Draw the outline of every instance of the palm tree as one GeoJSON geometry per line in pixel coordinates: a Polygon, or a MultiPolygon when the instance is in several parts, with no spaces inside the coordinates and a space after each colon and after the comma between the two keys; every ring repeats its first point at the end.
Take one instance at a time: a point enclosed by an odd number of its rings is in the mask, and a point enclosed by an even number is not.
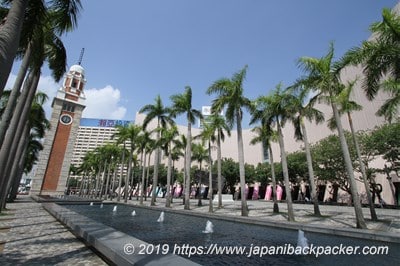
{"type": "MultiPolygon", "coordinates": [[[[183,205],[185,205],[186,199],[186,191],[188,191],[190,197],[190,178],[189,180],[185,177],[187,177],[186,171],[187,153],[187,139],[184,134],[181,134],[180,136],[179,143],[180,143],[178,148],[182,150],[183,150],[184,161],[183,174],[183,184],[184,194],[185,192],[183,199],[183,205]],[[187,186],[186,187],[187,181],[189,181],[189,185],[187,186]],[[189,190],[187,189],[188,187],[189,189],[189,190]]],[[[188,207],[189,209],[189,205],[188,203],[188,207]]]]}
{"type": "Polygon", "coordinates": [[[59,35],[60,34],[73,30],[76,26],[79,13],[82,6],[80,0],[56,0],[48,2],[40,1],[17,0],[13,0],[6,18],[2,18],[3,20],[0,24],[0,96],[1,96],[13,63],[18,48],[18,44],[21,43],[20,37],[30,36],[29,30],[22,34],[23,26],[34,28],[43,23],[43,19],[47,10],[51,11],[53,14],[52,18],[53,23],[53,27],[59,35]],[[28,23],[23,21],[28,17],[28,23]]]}
{"type": "Polygon", "coordinates": [[[20,121],[15,117],[12,121],[10,126],[11,132],[15,132],[15,135],[7,134],[6,139],[2,146],[0,150],[0,185],[2,202],[0,202],[3,207],[5,204],[5,197],[6,193],[7,185],[9,181],[11,168],[13,162],[17,160],[15,157],[18,147],[16,144],[22,137],[26,122],[30,109],[31,104],[33,100],[40,76],[40,70],[36,68],[35,70],[31,71],[28,77],[25,90],[23,92],[21,97],[26,100],[24,106],[22,100],[18,103],[17,110],[20,115],[20,121]]]}
{"type": "Polygon", "coordinates": [[[43,105],[48,99],[47,95],[39,91],[35,96],[34,100],[32,104],[28,122],[24,131],[23,136],[19,141],[16,158],[20,158],[18,162],[13,162],[9,183],[11,183],[10,189],[9,200],[13,200],[17,197],[18,187],[23,173],[29,173],[38,159],[38,152],[43,149],[43,147],[40,141],[44,136],[46,130],[50,128],[50,123],[46,118],[44,108],[43,110],[43,105]]]}
{"type": "Polygon", "coordinates": [[[295,221],[292,201],[289,178],[286,153],[284,143],[282,128],[288,119],[290,119],[296,111],[294,104],[295,96],[281,91],[282,84],[278,84],[275,89],[269,96],[261,96],[257,98],[255,102],[258,109],[253,112],[252,122],[261,121],[265,126],[270,127],[275,124],[277,128],[278,138],[280,148],[282,168],[284,178],[288,216],[289,221],[295,221]]]}
{"type": "Polygon", "coordinates": [[[365,77],[363,81],[362,86],[367,96],[370,100],[374,99],[378,91],[382,89],[391,94],[391,98],[386,101],[377,112],[378,115],[383,115],[390,123],[398,111],[400,100],[399,83],[400,85],[400,68],[397,62],[400,60],[400,41],[399,37],[400,31],[400,18],[395,12],[388,9],[382,9],[382,21],[373,23],[369,28],[374,37],[370,40],[364,41],[360,47],[355,47],[351,49],[345,54],[340,63],[340,68],[350,64],[355,65],[362,64],[365,77]],[[383,78],[386,81],[382,82],[383,78]]]}
{"type": "Polygon", "coordinates": [[[311,187],[311,200],[314,206],[314,214],[317,216],[321,216],[318,201],[315,182],[314,177],[314,172],[312,164],[312,159],[309,141],[307,131],[305,125],[305,119],[311,122],[313,120],[318,124],[324,121],[324,116],[322,112],[314,108],[314,105],[319,97],[318,94],[310,98],[309,91],[305,87],[300,87],[300,91],[296,92],[291,92],[291,88],[289,93],[294,93],[295,98],[293,102],[297,110],[297,114],[293,117],[292,122],[294,126],[295,130],[295,136],[297,140],[302,140],[304,144],[306,154],[308,170],[310,187],[311,187]]]}
{"type": "MultiPolygon", "coordinates": [[[[145,130],[152,119],[157,119],[156,136],[157,134],[156,143],[159,143],[160,139],[161,128],[166,128],[168,124],[173,124],[174,122],[170,116],[171,111],[170,108],[164,106],[161,99],[160,95],[158,95],[155,100],[154,105],[149,104],[144,106],[139,112],[142,113],[148,113],[143,122],[143,129],[145,130]]],[[[160,147],[157,147],[156,150],[154,165],[153,184],[153,191],[152,195],[151,204],[153,206],[155,205],[156,197],[156,189],[158,185],[158,170],[160,158],[160,147]]]]}
{"type": "MultiPolygon", "coordinates": [[[[10,174],[12,162],[17,161],[15,157],[18,148],[15,144],[22,136],[25,123],[26,123],[30,107],[35,94],[40,76],[40,68],[47,57],[51,71],[55,77],[60,76],[65,72],[66,60],[66,54],[65,49],[56,32],[61,33],[62,31],[60,18],[65,16],[60,8],[56,8],[49,13],[47,19],[34,27],[32,33],[32,38],[30,44],[35,52],[33,59],[30,66],[30,71],[24,85],[25,88],[20,96],[6,136],[1,147],[0,154],[0,183],[1,191],[0,195],[5,195],[5,190],[10,174]],[[59,27],[53,25],[60,23],[59,27]]],[[[65,3],[71,1],[61,1],[65,3]]],[[[54,0],[54,3],[59,2],[54,0]]]]}
{"type": "MultiPolygon", "coordinates": [[[[117,145],[118,144],[123,144],[123,151],[121,157],[121,165],[119,178],[118,187],[118,192],[117,201],[120,201],[121,195],[122,194],[121,189],[122,180],[125,161],[125,157],[126,143],[127,137],[128,139],[127,127],[120,125],[116,126],[117,131],[110,137],[113,138],[111,139],[116,138],[117,145]]],[[[127,192],[128,188],[126,180],[125,181],[125,186],[124,193],[126,199],[127,197],[127,192]]],[[[131,165],[131,162],[129,162],[129,165],[131,165]]]]}
{"type": "Polygon", "coordinates": [[[333,60],[334,52],[333,44],[331,44],[327,55],[320,58],[303,57],[298,60],[299,67],[307,74],[297,82],[299,84],[318,92],[327,99],[332,108],[336,123],[342,150],[345,162],[346,169],[348,176],[351,193],[355,210],[355,214],[358,228],[366,228],[366,226],[362,211],[361,202],[360,204],[357,188],[357,186],[354,175],[354,171],[343,129],[337,104],[335,98],[340,92],[343,86],[341,86],[339,79],[338,69],[335,68],[333,60]]]}
{"type": "Polygon", "coordinates": [[[228,125],[233,126],[236,122],[237,132],[238,151],[239,163],[239,168],[241,192],[241,216],[248,216],[248,208],[245,196],[245,179],[244,156],[242,130],[242,126],[241,124],[243,116],[243,108],[250,110],[251,108],[251,101],[243,95],[243,84],[247,70],[247,65],[243,69],[233,75],[232,79],[224,78],[215,81],[208,89],[206,94],[218,94],[217,98],[212,102],[212,112],[220,113],[226,106],[226,118],[228,125]]]}
{"type": "Polygon", "coordinates": [[[202,206],[202,202],[201,198],[202,198],[201,192],[202,184],[202,165],[203,161],[205,161],[209,158],[207,150],[204,147],[202,143],[196,143],[192,144],[192,153],[191,160],[196,160],[199,164],[199,170],[198,191],[198,206],[202,206]]]}
{"type": "Polygon", "coordinates": [[[184,209],[188,210],[190,207],[189,199],[190,193],[190,183],[191,149],[192,136],[191,133],[191,127],[195,122],[197,118],[201,119],[202,115],[199,110],[193,109],[192,104],[192,92],[191,87],[187,86],[185,88],[185,92],[181,94],[176,94],[171,96],[170,98],[172,102],[172,115],[175,117],[181,114],[185,114],[187,121],[187,136],[186,157],[186,161],[185,168],[186,176],[185,180],[186,184],[185,191],[185,204],[184,209]]]}
{"type": "MultiPolygon", "coordinates": [[[[356,81],[348,83],[339,94],[336,99],[338,103],[339,109],[339,114],[341,115],[345,113],[347,116],[349,123],[353,141],[355,147],[364,185],[368,200],[370,208],[371,218],[374,222],[378,220],[373,201],[372,202],[372,197],[368,180],[366,168],[361,156],[360,146],[357,137],[354,127],[351,112],[361,110],[362,106],[350,99],[350,97],[356,81]]],[[[332,129],[336,128],[336,124],[334,118],[330,119],[329,127],[332,129]]]]}
{"type": "Polygon", "coordinates": [[[118,163],[118,159],[122,152],[122,148],[117,145],[113,144],[106,144],[101,146],[100,146],[95,149],[95,156],[99,159],[100,163],[104,162],[104,168],[103,166],[104,171],[103,171],[105,176],[106,169],[108,165],[108,171],[106,180],[102,179],[102,183],[99,197],[102,198],[103,194],[103,190],[105,191],[104,195],[106,200],[108,196],[110,191],[109,192],[110,186],[110,178],[111,172],[112,172],[116,171],[116,167],[118,163]],[[104,190],[104,186],[105,184],[105,188],[104,190]]]}
{"type": "Polygon", "coordinates": [[[207,129],[209,130],[211,141],[217,141],[217,161],[218,189],[218,208],[222,208],[222,176],[221,163],[222,159],[221,152],[221,144],[225,139],[225,131],[228,136],[231,136],[230,128],[227,124],[223,116],[222,116],[217,113],[213,113],[208,118],[207,129]],[[216,137],[215,135],[216,132],[216,137]]]}
{"type": "MultiPolygon", "coordinates": [[[[220,146],[220,136],[219,134],[216,138],[215,134],[216,128],[215,129],[216,123],[216,121],[211,121],[214,120],[218,120],[222,119],[223,123],[224,119],[214,114],[209,117],[208,122],[210,123],[204,123],[202,133],[198,136],[201,137],[202,141],[207,141],[208,143],[208,151],[209,173],[209,212],[212,213],[213,211],[213,195],[212,164],[212,160],[211,151],[212,147],[211,143],[216,141],[218,137],[219,143],[220,146]]],[[[221,186],[221,180],[217,180],[220,182],[218,184],[220,188],[221,186]]],[[[220,191],[218,195],[221,195],[220,191]]],[[[226,126],[224,122],[223,124],[226,126]]],[[[218,154],[220,155],[220,151],[218,154]]],[[[221,206],[222,208],[222,203],[221,206]]]]}
{"type": "MultiPolygon", "coordinates": [[[[129,153],[128,168],[128,172],[125,178],[125,184],[124,199],[125,203],[127,202],[128,198],[128,190],[129,184],[128,180],[132,173],[132,168],[134,153],[138,145],[138,142],[139,136],[142,131],[142,127],[140,126],[131,124],[127,127],[119,127],[117,132],[116,135],[118,138],[117,144],[123,142],[124,144],[124,151],[125,149],[125,141],[128,141],[130,144],[129,153]]],[[[124,158],[124,152],[122,152],[122,158],[124,158]]],[[[119,190],[117,191],[120,191],[120,183],[119,186],[119,190]]],[[[123,168],[122,164],[120,168],[123,168]]],[[[131,181],[132,185],[134,184],[131,181]]],[[[122,174],[122,169],[121,172],[122,174]]]]}
{"type": "Polygon", "coordinates": [[[138,148],[141,154],[142,158],[142,174],[139,191],[140,201],[141,206],[143,204],[143,200],[145,188],[145,179],[146,161],[146,157],[149,152],[150,154],[151,149],[150,146],[152,141],[150,138],[150,134],[147,130],[142,130],[142,134],[140,135],[139,136],[139,146],[138,148]]]}
{"type": "Polygon", "coordinates": [[[276,138],[276,134],[273,130],[271,126],[272,125],[267,125],[263,122],[261,122],[261,125],[254,128],[251,130],[257,134],[251,141],[250,144],[254,145],[257,143],[264,143],[263,147],[267,147],[268,149],[269,162],[271,169],[272,188],[273,202],[273,213],[279,213],[279,208],[276,193],[276,179],[274,163],[273,155],[271,145],[271,140],[277,139],[276,138]]]}
{"type": "Polygon", "coordinates": [[[173,150],[174,145],[176,142],[176,138],[179,134],[178,129],[175,124],[169,128],[165,129],[162,130],[161,134],[161,138],[162,146],[165,152],[165,153],[168,157],[167,181],[166,196],[166,203],[165,207],[170,207],[171,205],[171,198],[172,200],[171,191],[171,179],[173,167],[172,165],[173,159],[172,160],[173,150]]]}

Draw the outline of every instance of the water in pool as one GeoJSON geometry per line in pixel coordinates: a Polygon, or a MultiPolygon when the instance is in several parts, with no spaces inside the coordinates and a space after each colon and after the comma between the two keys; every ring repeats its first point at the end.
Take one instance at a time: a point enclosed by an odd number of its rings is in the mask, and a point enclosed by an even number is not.
{"type": "Polygon", "coordinates": [[[265,265],[348,265],[355,262],[359,265],[396,265],[400,259],[400,244],[349,238],[337,236],[320,234],[304,231],[310,252],[315,251],[312,255],[272,255],[266,254],[261,257],[259,253],[276,250],[294,252],[293,248],[297,248],[299,237],[299,232],[294,230],[287,230],[208,218],[174,213],[166,211],[162,214],[160,211],[132,206],[120,205],[116,208],[114,204],[104,204],[102,208],[97,204],[91,205],[64,205],[69,209],[137,238],[152,244],[167,248],[172,254],[175,249],[175,254],[180,253],[184,257],[203,265],[246,265],[250,264],[265,265]],[[315,253],[320,246],[324,251],[332,254],[348,252],[353,255],[321,255],[316,258],[315,253]],[[369,249],[373,252],[385,252],[381,255],[365,255],[361,254],[363,250],[369,249]],[[229,246],[233,253],[244,253],[242,254],[227,254],[229,246]],[[212,249],[213,254],[203,254],[212,249]],[[192,251],[198,253],[188,256],[192,251]],[[207,226],[210,231],[212,225],[212,231],[207,232],[207,226]],[[385,246],[389,250],[386,255],[385,246]],[[226,254],[215,254],[221,252],[226,254]],[[380,251],[376,249],[382,247],[380,251]]]}

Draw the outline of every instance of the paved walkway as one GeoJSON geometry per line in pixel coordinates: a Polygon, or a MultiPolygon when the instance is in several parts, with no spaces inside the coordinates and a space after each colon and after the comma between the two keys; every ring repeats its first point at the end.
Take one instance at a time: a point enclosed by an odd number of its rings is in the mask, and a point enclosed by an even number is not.
{"type": "Polygon", "coordinates": [[[41,204],[31,200],[29,196],[19,196],[17,201],[14,203],[7,204],[8,210],[0,215],[0,265],[73,265],[77,266],[82,265],[107,265],[103,260],[94,253],[80,241],[65,227],[52,216],[42,208],[41,204]]]}

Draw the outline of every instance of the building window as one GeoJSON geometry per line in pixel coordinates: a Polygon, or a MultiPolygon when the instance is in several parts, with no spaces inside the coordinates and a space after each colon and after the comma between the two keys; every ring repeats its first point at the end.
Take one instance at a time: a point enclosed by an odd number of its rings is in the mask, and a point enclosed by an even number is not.
{"type": "Polygon", "coordinates": [[[68,103],[64,102],[66,103],[63,103],[63,107],[62,109],[63,111],[74,112],[75,106],[74,104],[68,103]]]}

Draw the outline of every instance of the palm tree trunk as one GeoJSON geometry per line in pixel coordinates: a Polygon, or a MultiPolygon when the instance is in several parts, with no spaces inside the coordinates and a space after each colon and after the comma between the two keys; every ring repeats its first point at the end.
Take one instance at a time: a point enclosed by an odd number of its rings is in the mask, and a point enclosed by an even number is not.
{"type": "Polygon", "coordinates": [[[143,199],[145,191],[144,192],[145,182],[145,178],[146,160],[146,149],[144,149],[142,153],[143,154],[142,167],[142,179],[140,187],[140,205],[143,205],[143,199]]]}
{"type": "MultiPolygon", "coordinates": [[[[96,175],[95,191],[93,197],[93,198],[97,198],[98,197],[99,189],[100,176],[101,170],[101,166],[100,164],[97,172],[96,175]]],[[[67,182],[67,187],[68,185],[68,180],[67,182]]]]}
{"type": "Polygon", "coordinates": [[[7,130],[15,108],[20,92],[23,82],[26,76],[31,56],[31,45],[28,45],[28,49],[26,51],[17,76],[8,100],[7,105],[1,117],[0,124],[0,147],[2,146],[5,136],[7,130]]]}
{"type": "MultiPolygon", "coordinates": [[[[153,176],[153,188],[151,202],[150,204],[151,206],[155,206],[156,198],[157,194],[158,178],[158,171],[160,156],[160,149],[158,146],[161,136],[159,130],[157,132],[157,144],[155,158],[153,176]]],[[[158,122],[157,129],[159,129],[160,129],[160,119],[158,119],[158,122]]]]}
{"type": "Polygon", "coordinates": [[[281,157],[282,167],[285,185],[286,199],[287,203],[288,215],[288,221],[295,221],[294,213],[293,208],[292,198],[291,194],[289,178],[287,162],[286,154],[284,144],[283,136],[281,128],[280,123],[281,122],[277,121],[277,128],[278,132],[280,149],[281,153],[281,157]]]}
{"type": "Polygon", "coordinates": [[[211,139],[209,139],[208,147],[209,163],[209,194],[208,192],[209,200],[209,212],[212,213],[213,211],[213,192],[212,175],[212,164],[211,147],[211,139]]]}
{"type": "MultiPolygon", "coordinates": [[[[8,183],[8,187],[6,191],[9,192],[9,199],[13,199],[16,197],[18,190],[19,185],[22,175],[18,175],[21,165],[22,163],[22,168],[25,161],[25,153],[29,140],[29,124],[30,123],[26,122],[23,131],[22,138],[18,141],[18,145],[17,152],[15,156],[16,160],[12,162],[12,166],[10,174],[9,182],[8,183]]],[[[2,203],[3,201],[6,205],[6,201],[7,193],[1,196],[5,198],[3,199],[2,197],[2,203]]]]}
{"type": "Polygon", "coordinates": [[[135,173],[134,171],[136,167],[136,164],[134,160],[133,162],[133,169],[132,169],[130,178],[130,182],[132,185],[129,195],[130,195],[129,199],[131,200],[131,198],[133,195],[133,191],[135,190],[134,181],[135,173]]]}
{"type": "MultiPolygon", "coordinates": [[[[187,189],[186,184],[187,179],[186,176],[186,162],[187,156],[186,158],[187,150],[187,146],[186,144],[184,155],[184,159],[183,176],[183,188],[182,188],[184,192],[183,199],[183,205],[185,205],[186,197],[186,193],[187,189]]],[[[190,197],[190,194],[189,195],[190,197]]]]}
{"type": "MultiPolygon", "coordinates": [[[[21,159],[20,160],[15,170],[15,177],[12,185],[10,189],[9,196],[9,201],[14,201],[16,198],[18,193],[18,189],[23,175],[25,162],[26,162],[26,157],[24,156],[19,158],[21,159]]],[[[25,154],[27,146],[22,153],[25,154]]]]}
{"type": "Polygon", "coordinates": [[[105,198],[103,199],[107,200],[109,195],[109,182],[110,178],[111,170],[112,161],[111,161],[108,166],[107,178],[105,188],[105,198]]]}
{"type": "Polygon", "coordinates": [[[121,161],[121,166],[119,179],[118,186],[118,192],[117,201],[119,202],[121,198],[121,188],[123,172],[124,168],[125,156],[125,140],[123,144],[123,147],[124,145],[121,161]]]}
{"type": "Polygon", "coordinates": [[[148,160],[148,164],[146,176],[146,180],[145,195],[145,201],[147,201],[147,190],[149,182],[149,177],[150,165],[151,155],[151,151],[149,154],[148,160]]]}
{"type": "Polygon", "coordinates": [[[111,195],[110,197],[112,201],[113,199],[115,188],[115,184],[117,176],[117,169],[114,169],[113,174],[112,180],[111,191],[111,195]]]}
{"type": "Polygon", "coordinates": [[[241,195],[241,215],[244,216],[248,216],[248,211],[247,200],[245,197],[245,176],[244,155],[243,140],[242,136],[241,119],[241,115],[238,111],[236,115],[237,129],[238,153],[239,161],[239,173],[240,177],[241,195]]]}
{"type": "Polygon", "coordinates": [[[184,208],[185,210],[189,210],[190,208],[190,180],[191,156],[191,124],[189,121],[188,124],[187,138],[186,155],[185,170],[186,176],[185,181],[186,185],[185,190],[185,203],[184,208]]]}
{"type": "Polygon", "coordinates": [[[371,220],[375,221],[379,220],[378,219],[375,209],[374,203],[372,200],[370,189],[368,182],[367,177],[365,166],[362,160],[359,144],[355,133],[354,126],[352,120],[351,114],[348,112],[347,114],[354,144],[359,162],[361,170],[362,176],[363,181],[369,204],[371,217],[371,220]]]}
{"type": "Polygon", "coordinates": [[[221,156],[221,139],[220,132],[218,132],[217,141],[218,150],[217,151],[217,162],[218,180],[218,208],[222,208],[222,175],[221,156]]]}
{"type": "Polygon", "coordinates": [[[351,159],[348,148],[339,114],[338,109],[335,102],[332,102],[331,104],[336,123],[340,141],[345,163],[346,170],[348,174],[348,179],[350,186],[351,193],[355,210],[355,212],[357,227],[358,228],[366,229],[367,227],[364,218],[361,205],[359,198],[357,189],[357,185],[354,176],[354,172],[351,159]]]}
{"type": "Polygon", "coordinates": [[[169,148],[168,161],[167,178],[166,198],[166,207],[170,207],[171,205],[171,189],[170,191],[171,181],[172,157],[172,150],[173,149],[169,148]]]}
{"type": "Polygon", "coordinates": [[[40,69],[35,69],[37,70],[32,70],[28,76],[27,86],[21,96],[16,108],[15,113],[12,119],[3,144],[0,150],[0,189],[1,187],[0,195],[4,195],[6,187],[8,181],[12,163],[15,159],[15,155],[17,150],[17,145],[13,145],[18,142],[22,135],[24,127],[28,117],[40,77],[40,69]]]}
{"type": "Polygon", "coordinates": [[[125,177],[124,197],[124,202],[127,203],[128,197],[129,178],[131,174],[132,168],[132,163],[133,155],[131,151],[129,155],[128,166],[128,171],[126,176],[125,177]]]}
{"type": "Polygon", "coordinates": [[[28,0],[14,0],[8,13],[4,24],[0,25],[0,91],[0,98],[1,96],[7,81],[9,75],[11,71],[14,60],[19,44],[22,26],[24,20],[25,10],[28,4],[28,0]]]}
{"type": "Polygon", "coordinates": [[[103,197],[103,192],[104,184],[105,176],[107,169],[107,161],[105,161],[103,168],[102,174],[101,177],[101,183],[99,197],[100,201],[103,197]]]}
{"type": "Polygon", "coordinates": [[[198,200],[198,205],[199,207],[202,206],[202,198],[201,200],[202,196],[201,194],[202,182],[202,164],[200,161],[200,169],[199,167],[200,171],[199,183],[198,187],[199,191],[198,196],[199,197],[198,200]]]}
{"type": "Polygon", "coordinates": [[[303,135],[303,140],[305,147],[309,176],[309,180],[311,189],[311,201],[313,202],[314,208],[314,215],[321,216],[321,215],[318,202],[318,198],[316,194],[316,187],[314,179],[314,173],[312,163],[312,159],[306,128],[303,119],[300,121],[303,135]]]}
{"type": "Polygon", "coordinates": [[[270,143],[268,143],[268,147],[269,153],[270,162],[272,181],[272,186],[273,204],[273,213],[279,213],[279,208],[277,200],[276,189],[276,177],[275,173],[273,156],[272,149],[270,143]]]}

